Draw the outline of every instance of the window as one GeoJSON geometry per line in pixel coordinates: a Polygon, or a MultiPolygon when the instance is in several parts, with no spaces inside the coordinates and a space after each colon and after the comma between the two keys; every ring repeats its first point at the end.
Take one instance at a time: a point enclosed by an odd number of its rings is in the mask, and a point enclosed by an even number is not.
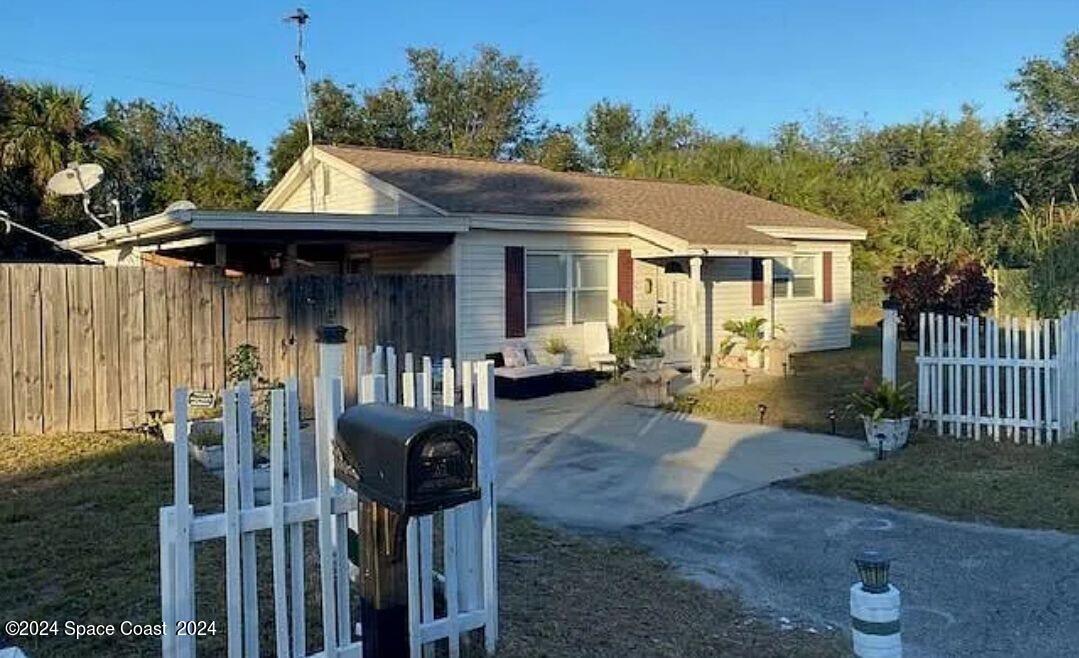
{"type": "Polygon", "coordinates": [[[526,310],[527,326],[547,326],[607,320],[609,303],[608,288],[608,256],[599,254],[582,254],[539,252],[528,252],[526,256],[526,310]]]}
{"type": "Polygon", "coordinates": [[[814,255],[797,255],[787,258],[778,258],[774,260],[774,271],[773,276],[775,298],[813,298],[817,296],[817,267],[818,257],[814,255]]]}

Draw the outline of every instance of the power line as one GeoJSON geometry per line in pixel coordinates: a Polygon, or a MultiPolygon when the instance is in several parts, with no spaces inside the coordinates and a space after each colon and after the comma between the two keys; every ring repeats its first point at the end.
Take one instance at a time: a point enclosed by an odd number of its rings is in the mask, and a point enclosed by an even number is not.
{"type": "Polygon", "coordinates": [[[171,80],[157,79],[120,73],[104,72],[89,68],[32,59],[6,53],[0,53],[3,59],[29,65],[99,76],[108,77],[175,89],[182,89],[268,103],[274,104],[282,107],[292,107],[291,103],[287,103],[281,100],[244,93],[235,91],[171,80]]]}

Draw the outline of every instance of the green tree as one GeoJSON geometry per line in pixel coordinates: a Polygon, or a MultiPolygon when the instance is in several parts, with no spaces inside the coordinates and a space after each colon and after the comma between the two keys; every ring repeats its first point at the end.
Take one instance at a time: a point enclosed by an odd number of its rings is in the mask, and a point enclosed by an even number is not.
{"type": "MultiPolygon", "coordinates": [[[[414,150],[492,158],[518,154],[536,135],[535,106],[541,92],[541,80],[537,68],[518,57],[505,55],[493,47],[479,46],[472,58],[452,58],[434,48],[407,50],[408,72],[404,80],[391,78],[378,88],[361,93],[327,79],[314,83],[311,88],[314,138],[315,142],[414,150]]],[[[302,120],[294,119],[285,130],[274,138],[269,153],[270,182],[278,180],[298,158],[307,146],[306,127],[302,120]]]]}
{"type": "Polygon", "coordinates": [[[600,169],[609,173],[619,172],[629,161],[639,153],[643,138],[643,131],[637,111],[628,103],[618,103],[605,99],[591,106],[586,116],[583,128],[586,143],[591,148],[600,169]]]}
{"type": "Polygon", "coordinates": [[[556,126],[544,131],[542,135],[537,139],[525,144],[522,149],[522,155],[525,160],[554,171],[587,171],[589,167],[588,159],[571,129],[556,126]]]}
{"type": "Polygon", "coordinates": [[[117,129],[118,137],[105,151],[110,163],[105,185],[108,196],[120,200],[125,217],[135,217],[160,210],[173,201],[186,198],[200,207],[219,209],[253,209],[261,198],[262,190],[255,174],[257,154],[250,144],[227,135],[221,125],[203,117],[182,115],[171,105],[158,106],[149,101],[140,99],[126,103],[113,99],[106,104],[106,116],[117,129]]]}
{"type": "Polygon", "coordinates": [[[998,177],[1035,204],[1045,203],[1054,198],[1068,199],[1069,187],[1079,185],[1079,32],[1065,38],[1061,60],[1031,58],[1019,69],[1018,76],[1008,85],[1016,94],[1021,107],[1007,117],[1000,129],[998,138],[999,158],[996,164],[998,177]]]}

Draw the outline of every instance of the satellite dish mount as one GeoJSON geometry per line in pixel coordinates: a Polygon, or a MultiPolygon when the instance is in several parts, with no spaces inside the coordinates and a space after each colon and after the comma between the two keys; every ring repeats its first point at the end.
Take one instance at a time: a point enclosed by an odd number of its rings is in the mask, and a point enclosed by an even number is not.
{"type": "Polygon", "coordinates": [[[109,228],[107,224],[93,212],[90,206],[89,190],[100,183],[104,174],[104,170],[100,165],[92,163],[82,164],[73,161],[64,169],[53,175],[47,183],[47,189],[51,192],[60,196],[81,196],[84,213],[101,228],[109,228]]]}

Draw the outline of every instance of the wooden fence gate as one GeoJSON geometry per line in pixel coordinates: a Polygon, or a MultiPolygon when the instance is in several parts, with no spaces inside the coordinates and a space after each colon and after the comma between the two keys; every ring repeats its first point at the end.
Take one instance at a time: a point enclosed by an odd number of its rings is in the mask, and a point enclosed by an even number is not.
{"type": "MultiPolygon", "coordinates": [[[[161,593],[164,656],[194,656],[196,637],[183,631],[195,630],[195,547],[204,542],[224,539],[228,656],[260,656],[260,627],[272,628],[273,654],[283,657],[362,656],[362,628],[351,619],[355,605],[350,586],[356,575],[346,548],[350,529],[357,530],[361,501],[334,477],[333,440],[337,418],[344,409],[345,392],[341,378],[321,376],[315,380],[315,495],[304,494],[298,387],[294,378],[270,394],[269,504],[259,505],[255,501],[250,385],[223,390],[224,511],[195,516],[190,503],[188,462],[187,391],[179,388],[173,397],[176,411],[174,504],[160,509],[161,593]],[[308,600],[304,594],[306,551],[318,555],[321,649],[308,653],[308,600]],[[260,622],[256,537],[269,531],[274,618],[260,622]],[[317,524],[315,544],[305,546],[304,522],[317,524]]],[[[462,634],[482,628],[487,652],[493,654],[498,631],[497,552],[495,486],[496,433],[493,414],[493,365],[489,362],[462,362],[457,369],[451,359],[443,359],[439,374],[428,356],[422,359],[422,371],[414,372],[412,355],[407,353],[399,388],[394,373],[395,350],[378,347],[372,352],[361,346],[354,353],[360,402],[386,401],[458,415],[476,427],[481,500],[441,512],[410,519],[406,530],[408,578],[410,657],[432,656],[435,643],[444,643],[451,658],[460,657],[462,634]],[[441,540],[435,543],[435,523],[441,523],[441,540]],[[435,387],[442,389],[436,403],[435,387]]]]}
{"type": "Polygon", "coordinates": [[[960,317],[928,313],[920,315],[917,369],[919,425],[934,424],[938,433],[977,439],[985,437],[1037,444],[1058,442],[1073,436],[1079,416],[1079,313],[1072,312],[1055,319],[960,317]]]}
{"type": "MultiPolygon", "coordinates": [[[[416,353],[455,354],[455,316],[454,277],[446,275],[306,275],[277,277],[225,276],[211,268],[110,267],[91,265],[0,264],[0,434],[112,430],[134,427],[146,421],[150,410],[172,411],[171,391],[181,386],[219,391],[226,383],[226,356],[242,343],[258,347],[266,379],[281,381],[297,377],[303,416],[310,417],[317,356],[313,339],[318,326],[328,323],[344,325],[355,342],[391,344],[416,353]]],[[[346,393],[355,396],[354,355],[349,353],[344,382],[346,393]]]]}

